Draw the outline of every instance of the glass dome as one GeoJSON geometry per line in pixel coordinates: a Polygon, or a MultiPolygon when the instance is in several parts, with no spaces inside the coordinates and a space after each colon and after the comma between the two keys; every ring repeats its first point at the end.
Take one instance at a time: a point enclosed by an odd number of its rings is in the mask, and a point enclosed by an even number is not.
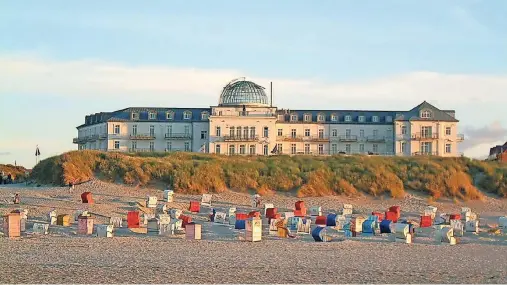
{"type": "Polygon", "coordinates": [[[235,79],[225,86],[221,94],[219,102],[219,106],[223,106],[232,105],[236,106],[240,105],[255,106],[268,106],[268,98],[264,90],[265,88],[250,81],[247,81],[243,79],[235,79]]]}

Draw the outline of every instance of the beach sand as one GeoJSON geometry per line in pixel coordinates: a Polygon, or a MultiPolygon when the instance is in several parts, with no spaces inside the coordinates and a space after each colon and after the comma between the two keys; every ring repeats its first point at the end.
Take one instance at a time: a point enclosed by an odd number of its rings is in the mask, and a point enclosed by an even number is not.
{"type": "MultiPolygon", "coordinates": [[[[0,238],[0,283],[293,283],[507,283],[507,237],[487,234],[487,224],[496,224],[498,216],[507,214],[507,201],[489,197],[485,201],[461,204],[445,201],[435,204],[443,213],[459,212],[462,206],[468,206],[478,213],[483,232],[477,234],[466,234],[456,246],[434,244],[431,232],[418,233],[413,244],[388,242],[384,236],[345,239],[342,233],[331,232],[334,241],[327,243],[315,243],[309,234],[301,234],[295,239],[280,239],[264,232],[262,241],[253,243],[244,241],[244,231],[235,230],[230,226],[206,222],[210,209],[202,206],[199,214],[184,213],[203,225],[203,240],[197,241],[184,240],[184,235],[168,236],[148,236],[125,228],[117,229],[114,238],[101,238],[76,235],[76,222],[69,227],[52,226],[49,235],[35,235],[30,232],[32,222],[45,220],[47,213],[54,207],[58,214],[74,214],[77,209],[88,209],[97,216],[96,223],[106,223],[109,216],[120,216],[126,219],[126,211],[139,208],[150,212],[136,203],[144,204],[146,195],[156,195],[161,202],[163,194],[161,189],[139,189],[96,181],[78,185],[70,195],[67,187],[25,187],[17,185],[0,188],[0,201],[11,200],[11,194],[20,193],[21,207],[29,210],[27,232],[21,239],[0,238]],[[81,203],[80,193],[91,191],[96,204],[88,206],[81,203]]],[[[368,214],[374,210],[383,210],[392,205],[401,205],[402,216],[416,219],[427,205],[427,198],[411,194],[407,198],[396,200],[389,199],[330,197],[304,198],[306,206],[322,206],[325,213],[339,212],[344,203],[354,204],[355,213],[368,214]]],[[[221,211],[233,206],[244,212],[252,211],[249,194],[228,191],[213,196],[213,206],[221,211]]],[[[288,194],[262,198],[264,203],[272,203],[282,211],[290,211],[298,199],[288,194]]],[[[186,210],[190,200],[200,200],[200,195],[176,195],[174,203],[168,203],[168,207],[186,210]]],[[[5,214],[19,206],[5,203],[0,206],[0,213],[5,214]]]]}

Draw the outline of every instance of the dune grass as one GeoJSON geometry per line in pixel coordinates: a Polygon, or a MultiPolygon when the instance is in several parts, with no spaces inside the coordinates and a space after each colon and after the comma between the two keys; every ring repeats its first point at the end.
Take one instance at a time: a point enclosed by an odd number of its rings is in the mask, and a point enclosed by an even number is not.
{"type": "Polygon", "coordinates": [[[12,177],[13,180],[22,181],[24,181],[26,176],[27,169],[21,166],[15,166],[11,164],[0,164],[0,173],[4,171],[5,175],[6,175],[10,173],[12,177]]]}
{"type": "Polygon", "coordinates": [[[157,182],[163,182],[176,191],[186,193],[222,192],[227,189],[238,191],[254,190],[263,195],[268,195],[276,191],[296,191],[299,197],[338,195],[346,195],[353,196],[363,192],[374,196],[387,195],[396,198],[403,197],[408,189],[429,194],[433,201],[443,196],[465,200],[474,199],[482,199],[485,191],[507,197],[507,168],[501,164],[471,160],[467,158],[413,157],[330,156],[326,157],[300,156],[276,156],[268,157],[256,156],[252,157],[236,156],[231,157],[208,154],[184,153],[139,153],[135,154],[91,151],[73,151],[41,161],[33,170],[32,178],[43,184],[62,184],[83,182],[96,177],[107,181],[123,183],[136,186],[143,186],[157,182]]]}

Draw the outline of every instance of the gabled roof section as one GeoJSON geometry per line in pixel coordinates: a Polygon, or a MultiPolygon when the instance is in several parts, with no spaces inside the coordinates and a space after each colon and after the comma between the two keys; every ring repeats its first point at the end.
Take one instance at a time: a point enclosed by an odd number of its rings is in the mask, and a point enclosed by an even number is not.
{"type": "Polygon", "coordinates": [[[446,110],[444,111],[439,109],[424,100],[423,102],[409,111],[405,112],[398,112],[395,120],[400,121],[435,121],[456,122],[460,122],[450,114],[449,113],[455,114],[455,110],[446,110]],[[427,110],[431,112],[431,118],[421,118],[421,111],[425,111],[423,110],[427,110]]]}

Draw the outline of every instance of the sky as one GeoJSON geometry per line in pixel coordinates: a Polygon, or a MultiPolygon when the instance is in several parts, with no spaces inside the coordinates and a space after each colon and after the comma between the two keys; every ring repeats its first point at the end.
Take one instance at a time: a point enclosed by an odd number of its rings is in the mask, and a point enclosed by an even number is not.
{"type": "Polygon", "coordinates": [[[425,100],[439,108],[456,110],[460,133],[466,134],[460,150],[470,157],[483,158],[492,146],[506,142],[507,118],[503,110],[507,100],[507,2],[502,0],[348,0],[300,0],[214,1],[190,0],[114,1],[0,0],[0,162],[32,167],[35,162],[35,146],[39,146],[42,159],[78,148],[71,141],[77,134],[76,127],[84,122],[85,115],[103,111],[112,111],[131,106],[182,107],[207,107],[217,104],[222,87],[234,78],[244,77],[266,87],[273,81],[274,106],[293,109],[341,109],[408,110],[425,100]]]}

